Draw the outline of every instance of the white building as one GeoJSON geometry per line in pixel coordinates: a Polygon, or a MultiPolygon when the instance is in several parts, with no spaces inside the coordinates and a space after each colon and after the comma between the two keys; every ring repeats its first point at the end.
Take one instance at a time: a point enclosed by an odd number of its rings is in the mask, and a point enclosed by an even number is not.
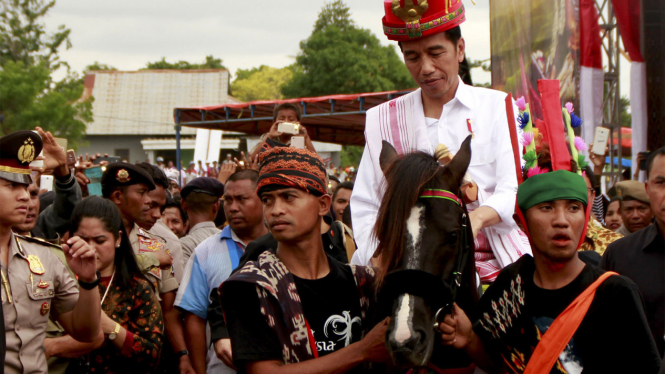
{"type": "MultiPolygon", "coordinates": [[[[130,71],[91,71],[86,73],[84,98],[93,95],[93,122],[88,125],[84,144],[78,150],[79,154],[107,153],[131,162],[150,160],[153,163],[158,156],[175,162],[176,147],[173,112],[175,107],[184,107],[214,105],[238,101],[228,95],[229,75],[228,70],[218,69],[207,70],[152,70],[130,71]]],[[[182,161],[184,166],[194,158],[197,130],[183,127],[181,134],[182,161]]],[[[237,134],[226,134],[230,138],[209,140],[221,149],[219,153],[238,152],[240,141],[237,134]]],[[[213,132],[213,138],[222,136],[220,132],[213,132]]],[[[210,132],[206,130],[198,130],[203,132],[210,138],[210,132]]]]}

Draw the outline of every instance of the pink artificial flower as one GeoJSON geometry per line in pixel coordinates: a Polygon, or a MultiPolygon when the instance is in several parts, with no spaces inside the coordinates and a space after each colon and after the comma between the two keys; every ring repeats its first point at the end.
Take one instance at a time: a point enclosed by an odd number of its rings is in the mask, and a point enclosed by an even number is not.
{"type": "Polygon", "coordinates": [[[549,169],[545,168],[540,168],[539,166],[535,166],[527,171],[527,178],[530,178],[534,176],[539,174],[543,174],[549,172],[549,169]]]}
{"type": "Polygon", "coordinates": [[[515,101],[516,105],[520,111],[524,111],[526,108],[526,102],[524,97],[523,96],[519,98],[515,101]]]}
{"type": "Polygon", "coordinates": [[[565,105],[565,107],[569,114],[573,113],[574,109],[573,107],[573,103],[571,102],[567,102],[565,105]]]}
{"type": "Polygon", "coordinates": [[[521,144],[526,147],[532,143],[534,137],[532,132],[526,132],[522,134],[521,139],[521,144]]]}
{"type": "Polygon", "coordinates": [[[582,138],[580,137],[575,137],[574,142],[575,148],[580,152],[587,150],[588,148],[586,144],[582,138]]]}

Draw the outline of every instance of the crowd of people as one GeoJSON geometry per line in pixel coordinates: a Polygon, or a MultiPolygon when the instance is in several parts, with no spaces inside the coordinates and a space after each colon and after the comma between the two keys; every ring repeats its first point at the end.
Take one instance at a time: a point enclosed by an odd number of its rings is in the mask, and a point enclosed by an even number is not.
{"type": "MultiPolygon", "coordinates": [[[[454,305],[443,315],[434,315],[436,338],[428,350],[450,346],[463,360],[453,360],[455,372],[522,373],[659,373],[665,348],[665,147],[653,151],[646,161],[647,183],[624,179],[603,193],[604,157],[590,153],[587,165],[576,141],[563,136],[558,92],[546,83],[539,84],[544,116],[535,133],[523,102],[515,102],[518,126],[508,116],[504,93],[466,85],[457,75],[466,47],[458,25],[465,19],[461,1],[430,0],[429,8],[386,7],[385,33],[398,43],[419,90],[371,109],[367,114],[366,144],[359,168],[338,169],[318,156],[295,103],[279,104],[274,111],[274,123],[258,144],[239,160],[228,154],[223,162],[191,162],[184,173],[159,156],[156,163],[100,162],[103,173],[97,182],[85,173],[101,155],[79,158],[75,164],[49,131],[20,131],[0,137],[0,226],[2,319],[5,333],[0,339],[1,373],[320,373],[407,372],[393,357],[422,343],[425,332],[414,329],[414,319],[433,310],[415,310],[412,296],[395,300],[396,318],[385,318],[376,294],[383,264],[396,263],[416,275],[432,259],[415,257],[403,263],[386,257],[388,243],[379,241],[389,229],[404,230],[416,250],[423,233],[423,206],[400,195],[390,196],[404,206],[405,222],[378,222],[385,214],[385,178],[401,156],[416,152],[439,161],[434,174],[450,172],[461,181],[459,191],[430,190],[426,198],[441,198],[464,207],[475,249],[474,257],[480,296],[474,312],[454,305]],[[293,135],[278,131],[282,122],[296,123],[305,148],[290,144],[293,135]],[[53,191],[40,190],[43,175],[53,176],[53,191]],[[515,155],[525,155],[521,173],[516,176],[515,155]],[[523,141],[516,141],[508,127],[515,126],[523,141]],[[467,170],[457,176],[446,164],[467,170]]],[[[446,372],[425,362],[412,372],[446,372]]],[[[421,283],[414,297],[423,297],[431,286],[421,283]]],[[[450,233],[444,233],[452,243],[463,240],[450,233]]],[[[569,109],[565,127],[575,117],[569,109]]]]}

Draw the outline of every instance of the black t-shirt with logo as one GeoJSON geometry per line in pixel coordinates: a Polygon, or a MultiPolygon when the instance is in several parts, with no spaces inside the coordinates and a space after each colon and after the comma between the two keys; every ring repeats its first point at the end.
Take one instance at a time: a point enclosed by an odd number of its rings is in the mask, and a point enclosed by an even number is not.
{"type": "MultiPolygon", "coordinates": [[[[474,324],[474,330],[479,336],[489,354],[504,362],[509,373],[522,373],[540,339],[561,312],[605,271],[588,264],[570,284],[555,290],[542,289],[534,283],[535,262],[531,256],[525,255],[515,263],[504,268],[496,280],[488,289],[479,302],[480,319],[474,324]]],[[[643,308],[643,302],[637,288],[633,282],[623,276],[610,276],[598,287],[590,307],[576,332],[559,357],[550,373],[560,374],[569,373],[599,374],[618,373],[657,373],[660,366],[660,357],[648,327],[643,308]]]]}
{"type": "MultiPolygon", "coordinates": [[[[360,340],[363,329],[361,317],[360,298],[351,268],[329,257],[330,271],[324,278],[310,280],[294,277],[297,290],[300,297],[305,318],[314,336],[319,357],[341,349],[360,340]]],[[[232,347],[234,363],[240,372],[244,372],[244,367],[248,362],[272,360],[282,360],[282,348],[275,334],[266,321],[265,316],[261,314],[259,301],[254,285],[249,283],[236,282],[234,286],[225,289],[223,304],[232,347]]]]}

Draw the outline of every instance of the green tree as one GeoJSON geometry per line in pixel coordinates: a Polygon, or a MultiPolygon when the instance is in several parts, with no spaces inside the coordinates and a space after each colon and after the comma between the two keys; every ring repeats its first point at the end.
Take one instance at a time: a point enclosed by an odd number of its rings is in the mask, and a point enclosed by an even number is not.
{"type": "Polygon", "coordinates": [[[56,1],[30,0],[2,0],[0,4],[0,113],[2,117],[0,124],[0,130],[3,135],[22,129],[33,129],[38,126],[52,132],[57,136],[68,138],[74,148],[85,134],[86,124],[92,120],[92,98],[81,99],[84,88],[77,74],[71,72],[68,65],[59,59],[59,50],[72,47],[69,37],[71,31],[61,24],[55,33],[48,33],[42,21],[56,1]],[[59,81],[53,81],[52,74],[60,68],[66,69],[66,77],[59,81]]]}
{"type": "Polygon", "coordinates": [[[109,65],[100,63],[96,61],[95,62],[91,64],[86,66],[83,71],[85,72],[92,71],[98,71],[105,70],[114,71],[118,70],[116,68],[109,65]]]}
{"type": "Polygon", "coordinates": [[[158,61],[154,62],[148,62],[145,68],[141,69],[142,70],[169,69],[187,70],[202,69],[226,69],[221,59],[215,58],[211,54],[210,56],[206,56],[205,61],[201,63],[192,63],[185,61],[180,61],[173,63],[167,62],[165,57],[158,61]]]}
{"type": "Polygon", "coordinates": [[[363,146],[349,145],[344,145],[341,152],[341,163],[340,167],[346,167],[351,166],[358,167],[362,156],[363,150],[363,146]]]}
{"type": "Polygon", "coordinates": [[[381,45],[379,39],[368,30],[357,27],[351,19],[348,7],[340,0],[324,5],[314,26],[314,30],[308,39],[300,43],[300,52],[293,67],[293,79],[283,87],[282,92],[288,98],[347,93],[376,92],[411,88],[415,86],[410,75],[393,47],[381,45]]]}
{"type": "Polygon", "coordinates": [[[313,32],[318,32],[323,30],[329,26],[334,26],[343,31],[352,28],[356,26],[351,17],[350,8],[341,0],[337,0],[326,4],[325,4],[322,10],[319,14],[317,21],[315,23],[313,32]]]}
{"type": "Polygon", "coordinates": [[[231,92],[233,96],[242,101],[269,100],[278,100],[284,98],[281,90],[283,85],[290,81],[293,76],[292,70],[287,67],[281,69],[270,67],[262,64],[259,68],[246,69],[239,69],[236,73],[236,78],[231,85],[231,92]]]}

